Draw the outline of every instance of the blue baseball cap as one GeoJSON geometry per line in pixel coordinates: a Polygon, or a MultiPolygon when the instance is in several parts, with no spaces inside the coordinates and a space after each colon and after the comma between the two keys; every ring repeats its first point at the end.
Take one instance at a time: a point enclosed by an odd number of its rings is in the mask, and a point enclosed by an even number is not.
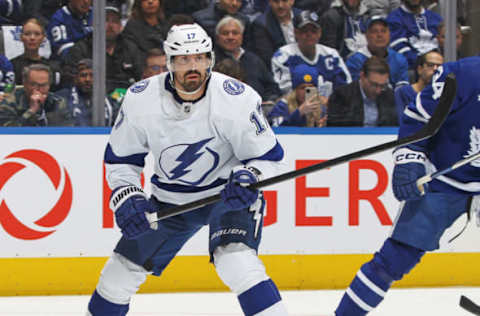
{"type": "Polygon", "coordinates": [[[367,21],[367,25],[366,23],[367,30],[368,29],[375,23],[381,23],[388,27],[388,25],[387,21],[386,16],[382,15],[373,15],[375,16],[371,16],[367,21]]]}
{"type": "Polygon", "coordinates": [[[301,84],[312,84],[315,86],[319,85],[318,84],[318,78],[319,74],[317,69],[316,68],[306,64],[300,64],[296,66],[295,66],[291,73],[292,83],[292,88],[294,89],[300,85],[301,84]]]}

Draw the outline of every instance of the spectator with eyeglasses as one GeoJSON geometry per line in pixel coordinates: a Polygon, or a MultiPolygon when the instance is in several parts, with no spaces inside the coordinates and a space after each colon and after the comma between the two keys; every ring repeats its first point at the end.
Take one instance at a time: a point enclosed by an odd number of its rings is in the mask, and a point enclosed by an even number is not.
{"type": "Polygon", "coordinates": [[[421,55],[417,58],[416,75],[416,82],[410,85],[403,86],[395,90],[395,101],[398,117],[401,117],[404,110],[408,104],[415,100],[416,95],[424,89],[430,82],[435,71],[444,63],[444,59],[438,50],[434,50],[421,55]]]}
{"type": "Polygon", "coordinates": [[[359,79],[347,85],[338,87],[329,98],[328,105],[328,109],[327,126],[362,126],[366,127],[385,126],[398,126],[398,118],[395,107],[393,91],[389,87],[389,67],[387,62],[382,58],[372,56],[364,63],[359,79]]]}
{"type": "Polygon", "coordinates": [[[50,88],[52,81],[52,74],[48,65],[40,64],[33,64],[24,68],[23,75],[23,79],[24,87],[17,89],[14,93],[6,95],[4,99],[0,102],[0,126],[73,126],[73,121],[64,98],[50,92],[50,88]]]}

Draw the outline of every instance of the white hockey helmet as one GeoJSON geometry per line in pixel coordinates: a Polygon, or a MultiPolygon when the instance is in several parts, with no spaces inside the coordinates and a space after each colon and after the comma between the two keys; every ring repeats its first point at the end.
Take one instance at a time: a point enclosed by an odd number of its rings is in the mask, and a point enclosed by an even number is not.
{"type": "Polygon", "coordinates": [[[164,42],[164,48],[167,58],[167,66],[170,72],[172,71],[171,63],[171,59],[173,56],[198,54],[205,53],[210,53],[211,60],[210,71],[214,64],[214,53],[212,50],[213,47],[211,39],[202,27],[196,23],[192,24],[175,25],[171,27],[164,42]]]}

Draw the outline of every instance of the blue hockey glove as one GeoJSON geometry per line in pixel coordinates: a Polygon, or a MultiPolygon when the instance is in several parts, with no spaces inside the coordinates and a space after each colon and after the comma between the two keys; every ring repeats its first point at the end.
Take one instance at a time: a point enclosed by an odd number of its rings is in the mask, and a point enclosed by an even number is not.
{"type": "Polygon", "coordinates": [[[223,202],[233,210],[243,209],[248,207],[254,203],[258,199],[259,193],[258,189],[253,190],[245,187],[252,183],[256,183],[258,180],[259,171],[253,168],[248,168],[243,166],[241,167],[235,167],[231,173],[228,182],[225,187],[220,193],[223,202]]]}
{"type": "MultiPolygon", "coordinates": [[[[422,194],[416,183],[418,179],[426,174],[426,169],[424,163],[426,160],[426,155],[422,152],[414,151],[407,148],[403,148],[394,153],[394,159],[395,165],[392,178],[392,187],[394,195],[399,201],[408,200],[419,198],[422,194]]],[[[426,183],[424,186],[424,191],[426,188],[426,183]]]]}
{"type": "Polygon", "coordinates": [[[120,228],[123,235],[128,239],[134,239],[148,232],[151,228],[145,214],[148,212],[151,207],[143,191],[139,188],[135,186],[126,186],[115,189],[112,193],[110,203],[110,208],[114,211],[117,224],[120,228]]]}

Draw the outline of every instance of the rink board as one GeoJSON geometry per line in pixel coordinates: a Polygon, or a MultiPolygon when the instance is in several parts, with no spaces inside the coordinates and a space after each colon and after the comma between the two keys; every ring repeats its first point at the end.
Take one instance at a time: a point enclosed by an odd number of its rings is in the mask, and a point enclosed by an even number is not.
{"type": "MultiPolygon", "coordinates": [[[[92,292],[102,267],[120,235],[108,206],[109,190],[105,183],[102,160],[109,130],[101,128],[68,128],[26,129],[0,129],[0,295],[80,294],[92,292]]],[[[389,183],[392,166],[391,151],[387,151],[266,188],[267,209],[260,253],[271,276],[282,289],[304,289],[341,288],[347,285],[360,265],[370,258],[390,232],[399,204],[393,197],[389,183]]],[[[277,130],[278,137],[286,152],[286,172],[396,139],[396,129],[345,128],[330,129],[287,129],[277,130]]],[[[440,251],[426,256],[419,267],[397,286],[425,286],[480,285],[480,280],[474,262],[479,262],[480,246],[477,241],[479,228],[469,224],[465,233],[451,243],[443,243],[440,251]]],[[[203,229],[189,241],[160,278],[151,277],[141,290],[145,292],[170,291],[225,290],[207,257],[207,230],[203,229]]],[[[462,228],[467,219],[461,218],[444,237],[446,241],[462,228]]],[[[144,177],[149,183],[152,161],[148,156],[144,177]]]]}

